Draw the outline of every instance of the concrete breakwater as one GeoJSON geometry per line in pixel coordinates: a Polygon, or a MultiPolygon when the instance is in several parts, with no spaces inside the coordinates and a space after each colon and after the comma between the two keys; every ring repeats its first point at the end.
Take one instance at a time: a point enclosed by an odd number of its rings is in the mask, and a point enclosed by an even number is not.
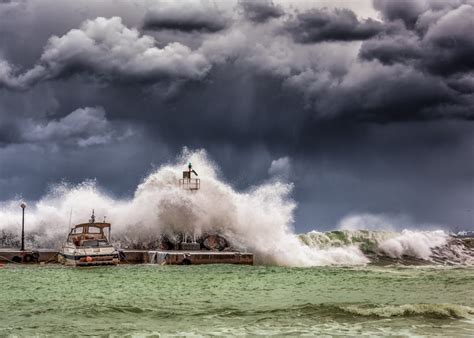
{"type": "MultiPolygon", "coordinates": [[[[150,264],[173,265],[187,265],[210,264],[238,264],[253,265],[254,257],[252,253],[246,253],[234,251],[230,252],[202,251],[174,251],[152,250],[119,250],[120,264],[150,264]]],[[[23,251],[12,249],[2,249],[0,252],[0,263],[22,263],[37,264],[58,263],[58,251],[53,249],[49,249],[27,250],[23,251]]]]}

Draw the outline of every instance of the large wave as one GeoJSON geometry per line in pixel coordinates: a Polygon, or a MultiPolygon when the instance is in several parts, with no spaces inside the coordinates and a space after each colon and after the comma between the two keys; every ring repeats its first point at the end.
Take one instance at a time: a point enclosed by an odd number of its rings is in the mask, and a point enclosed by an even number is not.
{"type": "Polygon", "coordinates": [[[341,230],[325,232],[312,231],[306,234],[299,235],[301,241],[310,247],[318,248],[343,247],[341,248],[357,246],[372,263],[391,263],[414,264],[434,263],[455,265],[457,264],[470,265],[474,265],[474,242],[470,239],[460,239],[441,230],[430,231],[410,230],[405,229],[401,233],[393,231],[361,230],[341,230]]]}
{"type": "MultiPolygon", "coordinates": [[[[204,150],[190,151],[185,149],[174,163],[164,165],[146,177],[130,199],[115,199],[101,190],[94,181],[87,181],[76,186],[58,184],[45,196],[27,207],[26,220],[27,238],[29,245],[40,247],[59,247],[68,232],[70,224],[86,222],[93,208],[98,219],[105,216],[112,224],[112,236],[116,245],[124,247],[154,248],[162,234],[171,235],[179,232],[194,236],[206,233],[218,233],[227,238],[236,249],[254,252],[258,263],[292,266],[306,266],[340,264],[344,265],[365,264],[370,262],[365,245],[375,245],[377,251],[392,257],[400,257],[407,254],[426,259],[430,259],[434,248],[446,245],[449,236],[443,232],[405,232],[398,235],[390,233],[372,233],[368,236],[383,236],[370,242],[370,238],[359,241],[353,241],[361,232],[345,233],[345,238],[314,232],[299,237],[293,231],[293,217],[296,204],[291,198],[292,184],[274,180],[266,182],[244,192],[238,192],[220,178],[217,167],[208,157],[204,150]],[[192,162],[201,180],[201,190],[196,193],[179,188],[178,181],[187,162],[192,162]]],[[[19,200],[0,203],[0,234],[5,242],[14,242],[19,228],[19,200]]]]}

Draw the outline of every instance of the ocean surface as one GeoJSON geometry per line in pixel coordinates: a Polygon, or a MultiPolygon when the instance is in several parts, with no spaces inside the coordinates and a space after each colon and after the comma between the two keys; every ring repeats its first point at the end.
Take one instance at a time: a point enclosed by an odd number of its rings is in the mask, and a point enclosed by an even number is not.
{"type": "Polygon", "coordinates": [[[288,268],[284,267],[216,265],[196,266],[123,265],[115,267],[69,268],[56,265],[36,266],[6,265],[0,268],[0,335],[28,336],[35,335],[129,335],[133,336],[168,335],[327,335],[335,334],[352,335],[419,335],[474,336],[474,267],[415,266],[384,266],[288,268]]]}

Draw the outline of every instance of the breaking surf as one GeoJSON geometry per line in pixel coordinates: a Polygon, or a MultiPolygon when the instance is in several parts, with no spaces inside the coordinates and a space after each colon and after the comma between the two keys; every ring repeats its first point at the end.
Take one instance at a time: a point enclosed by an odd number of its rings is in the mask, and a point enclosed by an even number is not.
{"type": "MultiPolygon", "coordinates": [[[[184,233],[196,237],[211,233],[223,236],[235,250],[254,252],[256,264],[291,266],[360,265],[372,263],[435,264],[455,264],[472,265],[474,260],[472,239],[455,237],[442,230],[434,231],[405,230],[401,232],[365,230],[341,230],[329,232],[312,231],[306,234],[296,234],[294,230],[294,212],[297,205],[291,196],[293,184],[277,180],[268,181],[244,191],[238,191],[222,179],[218,168],[208,157],[204,150],[192,151],[185,149],[175,162],[164,165],[148,175],[137,188],[132,198],[126,199],[114,198],[102,190],[95,181],[87,181],[75,186],[64,183],[56,185],[41,200],[29,202],[27,218],[27,244],[31,247],[58,248],[68,231],[71,220],[84,219],[93,207],[99,218],[104,216],[114,224],[113,243],[119,248],[156,249],[164,235],[169,238],[184,233]],[[183,164],[192,162],[199,171],[202,182],[199,193],[190,193],[181,189],[176,183],[181,176],[183,164]]],[[[19,238],[18,199],[0,203],[0,246],[17,246],[19,238]]]]}

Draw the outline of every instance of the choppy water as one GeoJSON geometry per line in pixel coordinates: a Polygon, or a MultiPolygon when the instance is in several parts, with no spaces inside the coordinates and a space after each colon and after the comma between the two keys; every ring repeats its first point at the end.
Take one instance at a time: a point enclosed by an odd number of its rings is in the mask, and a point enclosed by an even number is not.
{"type": "Polygon", "coordinates": [[[0,335],[124,335],[183,334],[187,335],[272,334],[291,335],[308,334],[373,334],[474,336],[474,267],[330,267],[296,268],[253,266],[158,266],[148,265],[87,268],[66,268],[58,266],[20,266],[8,265],[0,269],[0,335]]]}

